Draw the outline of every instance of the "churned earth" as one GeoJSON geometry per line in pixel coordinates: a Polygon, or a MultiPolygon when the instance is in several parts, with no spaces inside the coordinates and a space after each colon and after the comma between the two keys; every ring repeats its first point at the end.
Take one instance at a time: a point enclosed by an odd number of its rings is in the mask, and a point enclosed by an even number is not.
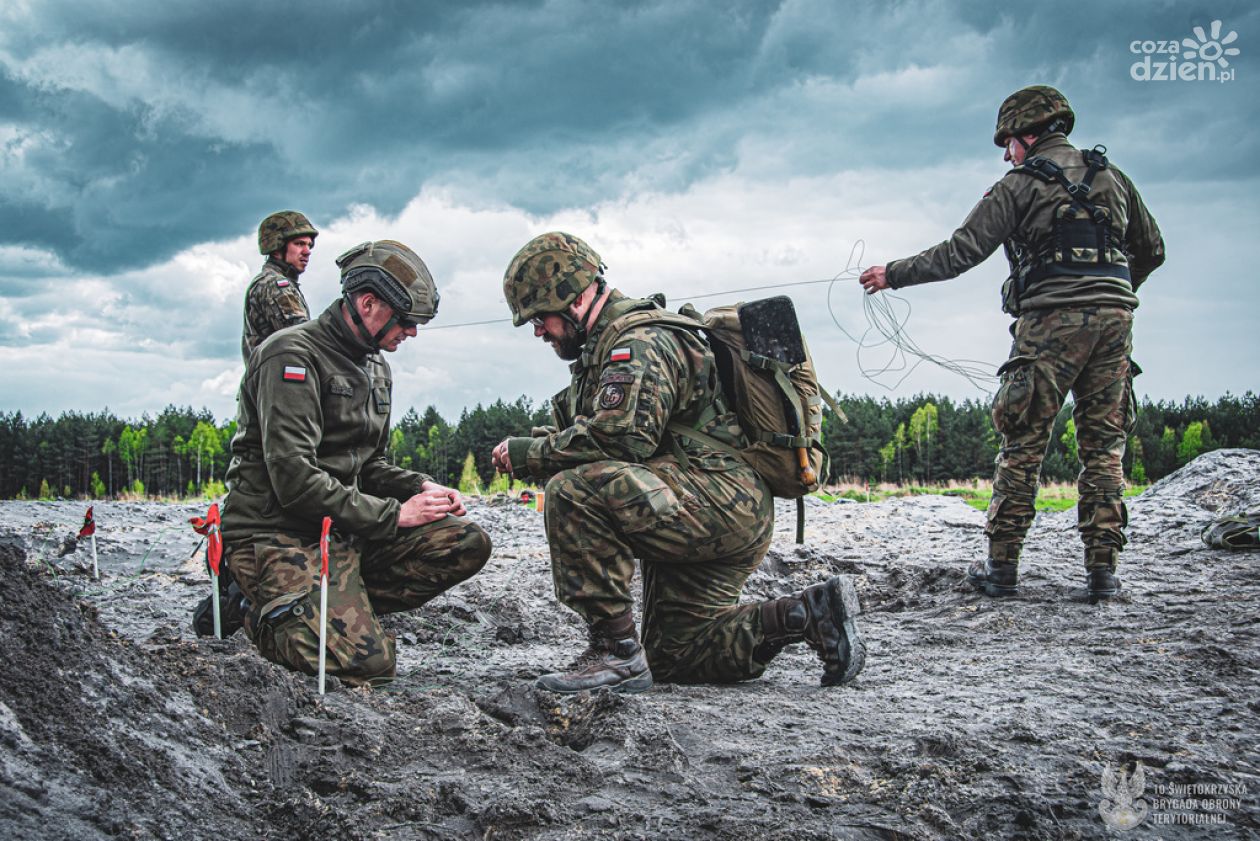
{"type": "Polygon", "coordinates": [[[976,595],[962,580],[966,562],[983,554],[983,515],[957,499],[930,495],[875,504],[809,502],[805,545],[795,545],[792,506],[781,504],[774,547],[746,590],[748,599],[784,595],[839,572],[855,577],[869,650],[866,669],[850,687],[820,688],[820,665],[808,650],[787,650],[761,679],[738,686],[660,686],[638,697],[601,693],[562,698],[533,690],[532,678],[570,660],[585,644],[580,622],[554,601],[540,514],[508,500],[473,501],[469,511],[493,536],[496,551],[482,574],[418,611],[385,620],[399,640],[401,678],[389,689],[316,692],[315,681],[263,662],[242,637],[199,641],[187,626],[188,610],[208,589],[196,536],[186,524],[199,506],[150,503],[97,503],[99,582],[92,579],[90,544],[75,539],[84,503],[0,502],[0,837],[27,839],[164,838],[409,839],[691,839],[1116,838],[1099,814],[1104,768],[1145,771],[1134,838],[1250,838],[1260,833],[1260,553],[1208,550],[1198,532],[1213,517],[1260,505],[1260,451],[1230,450],[1208,453],[1131,501],[1131,544],[1123,559],[1124,596],[1096,607],[1086,603],[1074,511],[1039,516],[1027,547],[1020,596],[999,602],[976,595]]]}

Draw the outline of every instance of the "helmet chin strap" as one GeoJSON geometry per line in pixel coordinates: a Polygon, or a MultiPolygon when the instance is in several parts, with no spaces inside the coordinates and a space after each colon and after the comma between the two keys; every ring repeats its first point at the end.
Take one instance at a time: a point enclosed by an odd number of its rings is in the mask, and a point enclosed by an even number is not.
{"type": "Polygon", "coordinates": [[[585,315],[579,320],[571,315],[567,311],[558,313],[564,321],[573,328],[580,344],[584,344],[589,334],[589,323],[593,318],[595,310],[595,304],[607,293],[607,284],[603,277],[599,276],[597,280],[596,294],[592,299],[585,315]]]}
{"type": "Polygon", "coordinates": [[[351,317],[361,335],[366,338],[366,342],[373,351],[379,351],[381,347],[380,343],[392,328],[398,324],[399,318],[397,312],[392,312],[390,318],[375,335],[369,336],[369,332],[354,303],[349,296],[343,296],[343,304],[349,311],[351,317]]]}

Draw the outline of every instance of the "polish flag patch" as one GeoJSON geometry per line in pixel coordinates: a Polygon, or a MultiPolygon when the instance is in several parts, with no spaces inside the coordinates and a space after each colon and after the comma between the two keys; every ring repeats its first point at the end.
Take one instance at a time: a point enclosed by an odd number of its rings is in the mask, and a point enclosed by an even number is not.
{"type": "Polygon", "coordinates": [[[297,366],[285,366],[283,374],[284,381],[304,382],[306,378],[306,368],[297,366]]]}
{"type": "Polygon", "coordinates": [[[609,358],[609,362],[625,362],[630,361],[632,356],[631,352],[631,348],[627,346],[612,349],[609,358]]]}
{"type": "Polygon", "coordinates": [[[290,285],[290,281],[286,279],[279,279],[276,283],[277,287],[283,288],[290,285]]]}

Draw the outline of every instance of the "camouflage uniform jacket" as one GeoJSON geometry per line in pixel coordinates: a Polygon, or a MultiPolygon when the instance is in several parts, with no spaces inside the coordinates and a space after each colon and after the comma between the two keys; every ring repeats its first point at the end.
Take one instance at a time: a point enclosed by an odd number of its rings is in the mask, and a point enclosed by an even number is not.
{"type": "Polygon", "coordinates": [[[245,293],[244,320],[241,348],[244,361],[248,362],[250,353],[266,338],[280,329],[307,321],[310,317],[309,308],[298,283],[299,273],[291,266],[269,256],[262,269],[249,284],[245,293]]]}
{"type": "Polygon", "coordinates": [[[228,491],[221,518],[225,542],[239,543],[261,533],[284,532],[310,536],[318,534],[323,515],[332,516],[336,530],[370,539],[394,538],[401,502],[418,493],[429,476],[391,466],[384,457],[390,428],[391,374],[388,364],[358,339],[345,321],[339,298],[318,318],[271,337],[260,346],[249,363],[238,394],[238,429],[231,443],[232,459],[227,474],[228,491]]]}
{"type": "MultiPolygon", "coordinates": [[[[1013,276],[1017,271],[1017,253],[1041,255],[1053,250],[1055,211],[1070,198],[1058,182],[1047,181],[1013,168],[986,193],[949,239],[914,256],[888,263],[885,275],[891,289],[950,279],[978,265],[1005,242],[1013,276]]],[[[1109,164],[1095,178],[1087,199],[1110,212],[1111,241],[1119,245],[1107,255],[1107,263],[1129,266],[1132,282],[1116,277],[1051,275],[1029,286],[1017,303],[1018,311],[1095,304],[1137,308],[1136,288],[1166,259],[1160,231],[1133,184],[1123,172],[1109,164]]],[[[1041,155],[1061,167],[1070,181],[1079,183],[1087,169],[1080,151],[1071,145],[1062,133],[1054,132],[1033,143],[1025,160],[1041,155]]]]}
{"type": "Polygon", "coordinates": [[[677,460],[680,452],[704,469],[729,469],[744,464],[735,455],[669,432],[666,426],[673,420],[698,429],[738,449],[747,445],[734,414],[723,407],[717,369],[712,352],[703,338],[689,330],[644,324],[622,333],[602,360],[591,358],[599,346],[602,333],[620,315],[635,308],[655,305],[647,300],[628,299],[614,289],[583,346],[583,356],[571,364],[572,383],[552,399],[555,429],[537,430],[536,438],[509,438],[509,455],[515,476],[544,480],[569,467],[605,460],[645,463],[661,458],[677,460]]]}

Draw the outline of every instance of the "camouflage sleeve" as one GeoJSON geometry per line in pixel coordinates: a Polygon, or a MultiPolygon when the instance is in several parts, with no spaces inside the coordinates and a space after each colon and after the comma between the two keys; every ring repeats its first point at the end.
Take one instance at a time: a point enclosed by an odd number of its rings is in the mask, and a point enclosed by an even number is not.
{"type": "Polygon", "coordinates": [[[309,321],[309,309],[297,284],[278,276],[264,276],[250,288],[247,301],[247,317],[254,333],[262,339],[283,328],[309,321]]]}
{"type": "Polygon", "coordinates": [[[257,401],[262,450],[275,495],[282,507],[304,520],[316,523],[326,514],[341,528],[369,539],[391,538],[396,532],[400,501],[362,493],[357,487],[347,486],[319,466],[317,449],[322,437],[322,411],[317,361],[300,350],[286,348],[255,359],[256,369],[248,375],[257,378],[257,401]],[[285,378],[286,370],[302,369],[305,375],[299,380],[285,378]]]}
{"type": "Polygon", "coordinates": [[[669,330],[661,327],[643,326],[628,331],[615,342],[606,359],[599,363],[597,386],[590,402],[570,426],[539,437],[510,439],[509,454],[517,474],[539,478],[548,477],[568,467],[603,460],[644,462],[658,451],[668,423],[687,383],[687,362],[680,346],[669,330]]]}
{"type": "Polygon", "coordinates": [[[886,278],[890,287],[895,289],[926,283],[951,279],[979,265],[1010,237],[1019,218],[1016,188],[1009,175],[992,187],[972,210],[959,228],[948,239],[914,256],[890,262],[886,268],[886,278]]]}
{"type": "Polygon", "coordinates": [[[1132,287],[1135,291],[1157,267],[1163,264],[1166,258],[1164,243],[1161,232],[1134,185],[1123,172],[1113,168],[1113,172],[1128,195],[1129,215],[1125,236],[1125,247],[1130,266],[1132,287]]]}

